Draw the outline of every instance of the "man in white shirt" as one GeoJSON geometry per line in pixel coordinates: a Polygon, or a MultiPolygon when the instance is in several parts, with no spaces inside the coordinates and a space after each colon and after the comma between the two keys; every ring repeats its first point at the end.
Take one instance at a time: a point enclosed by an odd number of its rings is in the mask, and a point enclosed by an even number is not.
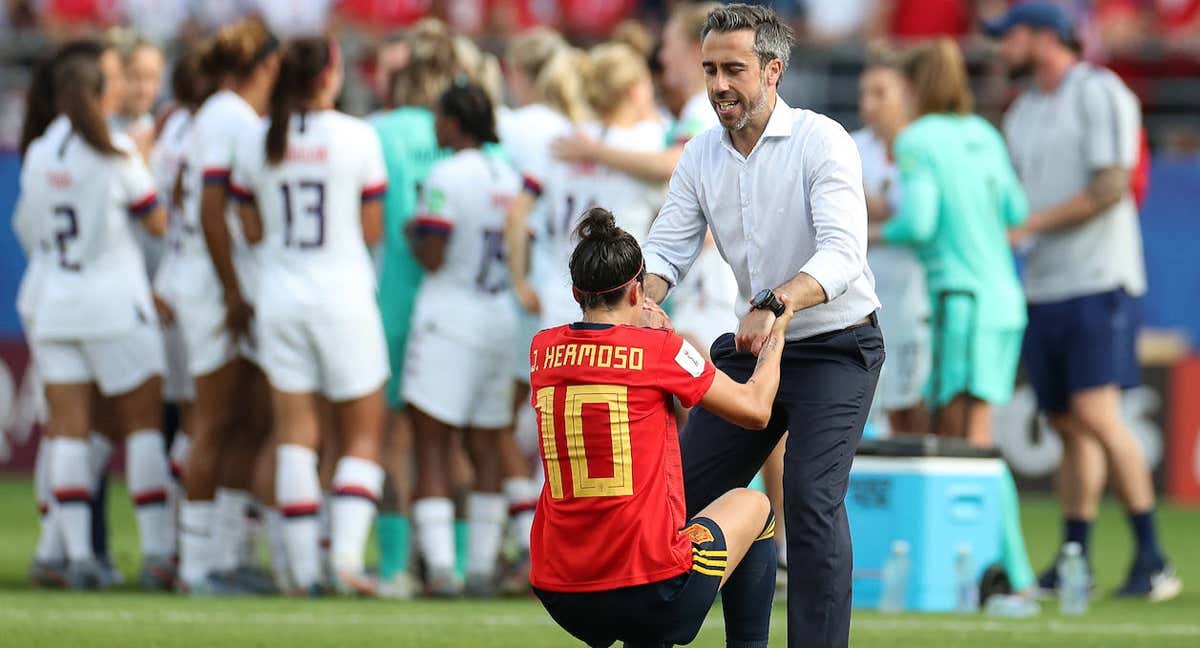
{"type": "MultiPolygon", "coordinates": [[[[790,54],[791,34],[770,9],[731,4],[711,11],[702,33],[702,62],[710,101],[723,127],[710,129],[689,142],[672,177],[667,198],[645,244],[647,296],[659,303],[688,271],[701,251],[708,226],[724,259],[732,266],[739,288],[739,331],[719,338],[712,347],[713,362],[736,379],[748,380],[785,296],[797,313],[789,326],[775,413],[766,431],[746,432],[697,407],[680,438],[688,509],[693,514],[730,488],[747,485],[786,429],[790,431],[785,454],[785,511],[788,552],[788,630],[790,646],[847,646],[849,633],[851,594],[851,544],[844,503],[849,470],[869,409],[885,352],[877,323],[874,280],[866,263],[867,221],[860,160],[853,140],[839,124],[819,114],[787,106],[775,93],[790,54]]],[[[738,610],[737,575],[724,588],[726,622],[750,611],[738,610]]]]}

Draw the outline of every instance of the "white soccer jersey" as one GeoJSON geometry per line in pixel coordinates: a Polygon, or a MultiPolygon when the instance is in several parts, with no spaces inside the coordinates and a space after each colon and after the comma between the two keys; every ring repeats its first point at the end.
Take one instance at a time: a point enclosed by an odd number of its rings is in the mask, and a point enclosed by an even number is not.
{"type": "MultiPolygon", "coordinates": [[[[183,169],[183,187],[184,195],[178,253],[188,260],[187,282],[199,290],[204,284],[218,282],[209,256],[200,221],[200,199],[205,184],[227,185],[239,142],[260,128],[261,120],[252,107],[233,91],[223,90],[211,96],[196,113],[192,127],[183,169]]],[[[234,242],[234,259],[244,297],[249,300],[255,298],[251,288],[255,284],[252,260],[238,225],[235,201],[229,200],[227,208],[227,217],[234,242]]]]}
{"type": "MultiPolygon", "coordinates": [[[[613,213],[619,226],[633,234],[640,242],[644,239],[664,195],[662,186],[644,182],[615,170],[592,163],[566,164],[556,161],[547,175],[541,200],[545,217],[535,235],[535,244],[542,249],[543,266],[540,281],[537,287],[542,308],[542,327],[547,328],[576,321],[581,313],[572,293],[569,266],[570,257],[578,241],[575,231],[585,211],[596,206],[604,207],[613,213]]],[[[594,124],[585,127],[586,133],[611,147],[642,152],[655,152],[665,149],[665,131],[660,123],[647,121],[631,127],[609,128],[594,124]]]]}
{"type": "Polygon", "coordinates": [[[100,155],[72,130],[66,117],[60,117],[28,149],[21,173],[21,220],[30,219],[35,223],[34,240],[46,250],[37,287],[26,296],[33,321],[32,338],[43,340],[78,340],[118,336],[154,317],[143,259],[134,236],[130,217],[148,214],[157,204],[154,182],[130,138],[114,133],[113,142],[125,155],[100,155]]]}
{"type": "Polygon", "coordinates": [[[898,172],[891,158],[885,141],[879,138],[867,127],[852,133],[852,137],[859,151],[862,163],[862,172],[865,191],[868,195],[885,196],[893,205],[899,201],[892,200],[897,197],[898,183],[898,172]]]}
{"type": "Polygon", "coordinates": [[[520,178],[506,163],[477,149],[462,150],[435,164],[431,171],[414,226],[449,234],[444,262],[437,271],[426,273],[422,280],[415,305],[414,326],[433,325],[441,332],[472,345],[489,345],[497,338],[514,334],[515,316],[509,291],[510,281],[503,240],[507,204],[520,189],[520,178]]]}
{"type": "MultiPolygon", "coordinates": [[[[570,190],[575,197],[571,201],[573,207],[581,213],[591,206],[601,206],[612,212],[619,227],[631,233],[641,242],[646,238],[652,221],[665,197],[665,184],[648,182],[601,165],[576,166],[570,190]]],[[[639,153],[659,153],[665,149],[666,129],[661,122],[649,120],[627,127],[607,127],[597,124],[590,124],[584,128],[585,132],[612,148],[639,153]]]]}
{"type": "Polygon", "coordinates": [[[530,249],[530,284],[536,286],[541,283],[545,270],[549,264],[548,248],[536,238],[544,226],[551,208],[546,200],[541,200],[548,179],[561,164],[554,158],[551,151],[553,141],[570,133],[574,127],[565,116],[544,104],[531,104],[517,109],[501,113],[498,128],[501,146],[521,177],[524,188],[539,198],[529,215],[529,227],[535,238],[530,249]]]}
{"type": "Polygon", "coordinates": [[[353,317],[364,309],[375,308],[375,274],[362,231],[361,208],[363,201],[381,199],[388,183],[381,147],[374,130],[365,121],[331,110],[292,115],[289,121],[288,147],[284,159],[278,165],[267,162],[265,148],[266,124],[240,142],[230,186],[231,192],[237,201],[254,200],[261,216],[264,238],[257,248],[259,283],[256,310],[261,319],[320,318],[322,314],[339,317],[353,317]]]}
{"type": "Polygon", "coordinates": [[[184,168],[190,142],[190,134],[194,116],[189,110],[181,108],[174,111],[163,124],[149,161],[149,166],[157,187],[161,202],[167,207],[168,225],[166,234],[162,242],[161,255],[156,264],[148,262],[156,289],[161,292],[163,286],[179,279],[172,276],[181,270],[177,262],[185,234],[182,209],[174,204],[176,182],[184,168]]]}

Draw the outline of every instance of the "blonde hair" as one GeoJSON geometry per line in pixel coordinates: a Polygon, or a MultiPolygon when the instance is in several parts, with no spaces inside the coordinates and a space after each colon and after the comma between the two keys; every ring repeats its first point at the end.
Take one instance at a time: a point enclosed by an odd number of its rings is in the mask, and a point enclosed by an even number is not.
{"type": "Polygon", "coordinates": [[[589,53],[584,75],[588,102],[592,109],[600,116],[608,115],[626,100],[626,95],[635,84],[650,78],[650,71],[646,62],[632,47],[623,43],[610,42],[596,46],[589,53]]]}
{"type": "Polygon", "coordinates": [[[882,42],[868,44],[864,61],[864,70],[882,68],[891,69],[899,72],[903,72],[904,59],[898,52],[882,42]]]}
{"type": "Polygon", "coordinates": [[[611,40],[616,43],[620,43],[631,47],[642,59],[648,59],[654,48],[654,37],[641,21],[631,19],[625,19],[614,28],[611,40]]]}
{"type": "Polygon", "coordinates": [[[717,2],[703,2],[694,4],[680,3],[670,15],[670,21],[676,22],[691,42],[698,43],[702,40],[701,33],[709,14],[714,10],[723,6],[717,2]]]}
{"type": "Polygon", "coordinates": [[[404,67],[394,72],[389,80],[389,95],[395,106],[418,106],[432,108],[436,100],[451,85],[458,70],[454,39],[446,24],[432,17],[419,21],[403,38],[410,50],[409,61],[404,67]]]}
{"type": "Polygon", "coordinates": [[[500,105],[503,97],[503,79],[499,62],[493,54],[481,50],[470,38],[460,35],[456,35],[453,40],[456,63],[459,73],[465,75],[466,79],[480,86],[488,95],[494,106],[500,105]]]}
{"type": "Polygon", "coordinates": [[[535,27],[518,35],[512,40],[505,53],[506,60],[512,65],[517,67],[531,80],[536,80],[544,67],[559,50],[567,47],[567,43],[559,33],[547,27],[535,27]]]}
{"type": "Polygon", "coordinates": [[[535,89],[546,103],[557,110],[574,123],[582,122],[590,116],[581,76],[579,72],[580,68],[586,65],[587,58],[583,52],[571,47],[564,47],[554,54],[535,79],[535,89]]]}
{"type": "Polygon", "coordinates": [[[961,51],[956,43],[948,38],[941,38],[916,46],[909,54],[903,65],[904,74],[911,85],[916,102],[916,111],[918,115],[943,113],[968,114],[972,112],[974,99],[969,84],[969,79],[961,51]]]}

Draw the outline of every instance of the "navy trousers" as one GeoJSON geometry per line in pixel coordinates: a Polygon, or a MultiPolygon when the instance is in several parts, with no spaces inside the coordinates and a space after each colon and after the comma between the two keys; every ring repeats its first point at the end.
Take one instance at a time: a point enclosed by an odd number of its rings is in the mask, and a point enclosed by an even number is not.
{"type": "MultiPolygon", "coordinates": [[[[839,647],[848,646],[851,608],[852,564],[851,538],[844,503],[852,460],[866,422],[884,356],[884,341],[873,316],[871,323],[787,343],[782,356],[780,385],[769,427],[763,431],[747,431],[699,407],[694,409],[680,438],[689,519],[727,490],[748,485],[785,432],[790,431],[784,461],[784,501],[788,556],[788,647],[839,647]]],[[[733,334],[726,334],[715,341],[710,352],[715,365],[741,383],[750,377],[757,361],[752,354],[735,352],[733,334]]]]}

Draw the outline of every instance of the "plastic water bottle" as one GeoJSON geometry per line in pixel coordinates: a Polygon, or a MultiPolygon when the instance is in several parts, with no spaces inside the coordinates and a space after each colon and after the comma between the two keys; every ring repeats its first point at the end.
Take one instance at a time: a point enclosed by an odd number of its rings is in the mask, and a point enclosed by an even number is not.
{"type": "Polygon", "coordinates": [[[1089,600],[1089,576],[1086,560],[1082,554],[1082,548],[1079,543],[1069,542],[1064,547],[1056,569],[1059,579],[1059,592],[1060,612],[1065,615],[1082,615],[1087,611],[1089,600]]]}
{"type": "Polygon", "coordinates": [[[995,594],[987,598],[985,605],[985,613],[989,616],[1011,618],[1026,618],[1036,616],[1040,613],[1040,605],[1037,601],[1018,595],[995,594]]]}
{"type": "Polygon", "coordinates": [[[955,568],[956,610],[961,613],[973,613],[979,610],[979,587],[976,581],[974,564],[972,556],[971,547],[968,543],[959,544],[955,568]]]}
{"type": "Polygon", "coordinates": [[[895,540],[892,545],[892,550],[882,569],[882,593],[879,606],[880,611],[892,613],[901,612],[905,609],[906,601],[906,590],[910,563],[908,543],[902,540],[895,540]]]}

